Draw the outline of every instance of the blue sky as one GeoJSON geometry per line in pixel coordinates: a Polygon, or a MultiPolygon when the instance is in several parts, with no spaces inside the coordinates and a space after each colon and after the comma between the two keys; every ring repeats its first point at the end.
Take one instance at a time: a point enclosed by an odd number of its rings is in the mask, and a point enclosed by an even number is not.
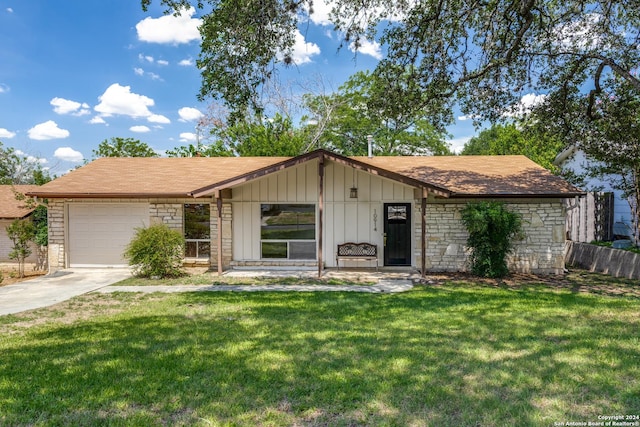
{"type": "MultiPolygon", "coordinates": [[[[101,141],[114,137],[129,137],[141,140],[160,152],[195,141],[195,126],[201,114],[207,112],[209,102],[201,103],[196,98],[200,85],[200,74],[194,63],[199,54],[198,15],[194,10],[179,18],[164,16],[157,1],[144,13],[138,0],[116,0],[102,1],[72,0],[57,1],[45,0],[0,0],[0,140],[5,147],[12,147],[40,162],[54,174],[60,175],[89,159],[101,141]]],[[[338,52],[339,40],[326,19],[329,7],[318,2],[311,20],[298,37],[294,58],[297,65],[282,73],[284,79],[315,81],[320,76],[327,86],[335,89],[356,71],[374,68],[381,55],[379,46],[374,42],[365,44],[356,58],[348,46],[338,52]]],[[[476,134],[470,120],[459,119],[450,129],[452,147],[461,147],[468,138],[476,134]]]]}

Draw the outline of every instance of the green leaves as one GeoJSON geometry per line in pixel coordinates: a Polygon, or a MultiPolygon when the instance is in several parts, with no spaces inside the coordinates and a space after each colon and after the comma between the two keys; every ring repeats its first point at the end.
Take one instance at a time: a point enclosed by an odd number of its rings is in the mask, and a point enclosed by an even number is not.
{"type": "MultiPolygon", "coordinates": [[[[440,128],[451,120],[452,106],[458,101],[464,113],[492,121],[503,120],[504,112],[525,94],[533,92],[550,94],[597,85],[608,74],[614,74],[624,79],[640,93],[640,80],[633,72],[640,60],[637,41],[640,36],[640,12],[635,2],[607,0],[535,1],[497,1],[428,0],[417,2],[402,0],[335,0],[330,18],[343,45],[358,45],[363,39],[379,41],[386,56],[379,62],[374,73],[382,83],[383,90],[372,92],[370,105],[384,106],[387,118],[424,113],[432,125],[440,128]]],[[[199,98],[222,99],[230,109],[232,122],[243,117],[248,113],[261,115],[264,111],[261,94],[264,83],[276,76],[279,67],[293,64],[292,49],[297,32],[307,23],[314,7],[311,0],[210,0],[197,2],[203,12],[201,55],[197,62],[203,76],[199,98]]],[[[190,6],[188,0],[158,0],[171,12],[190,6]]],[[[144,10],[152,0],[140,0],[144,10]]]]}
{"type": "Polygon", "coordinates": [[[31,255],[32,251],[29,243],[36,237],[36,229],[31,219],[16,219],[8,226],[6,228],[7,235],[13,244],[9,253],[8,257],[18,262],[19,277],[24,277],[24,267],[25,259],[31,255]]]}
{"type": "Polygon", "coordinates": [[[558,169],[553,163],[554,159],[564,146],[563,139],[544,133],[542,128],[531,127],[520,130],[514,123],[505,125],[495,125],[480,132],[478,136],[471,138],[465,145],[461,155],[524,155],[549,170],[554,172],[558,169]]]}
{"type": "Polygon", "coordinates": [[[95,158],[104,157],[158,157],[158,154],[149,146],[147,144],[135,139],[131,138],[112,137],[110,140],[105,140],[100,143],[97,150],[93,150],[93,154],[95,158]]]}
{"type": "Polygon", "coordinates": [[[506,256],[513,248],[513,240],[523,240],[522,218],[519,214],[509,211],[503,203],[492,201],[488,202],[469,203],[461,212],[463,223],[469,233],[467,244],[472,250],[471,257],[471,269],[472,273],[482,277],[489,277],[496,278],[506,276],[509,271],[506,262],[506,256]]]}
{"type": "Polygon", "coordinates": [[[157,224],[144,228],[137,228],[135,236],[125,250],[124,256],[129,260],[129,264],[134,268],[135,275],[141,277],[157,277],[161,278],[178,277],[184,274],[182,266],[184,254],[184,239],[182,235],[179,231],[170,229],[166,224],[157,224]]]}
{"type": "Polygon", "coordinates": [[[411,155],[422,154],[441,155],[450,154],[448,146],[444,141],[445,133],[431,122],[427,114],[413,111],[400,111],[393,102],[381,102],[384,93],[389,94],[387,83],[376,75],[366,72],[358,72],[349,78],[347,82],[339,88],[337,93],[330,95],[306,96],[305,103],[311,114],[324,128],[319,137],[317,145],[346,155],[367,155],[367,136],[372,135],[376,155],[411,155]]]}
{"type": "Polygon", "coordinates": [[[0,185],[15,184],[34,184],[41,185],[51,180],[48,172],[42,169],[41,163],[30,159],[27,155],[16,153],[15,149],[11,147],[6,147],[6,149],[0,141],[0,185]]]}

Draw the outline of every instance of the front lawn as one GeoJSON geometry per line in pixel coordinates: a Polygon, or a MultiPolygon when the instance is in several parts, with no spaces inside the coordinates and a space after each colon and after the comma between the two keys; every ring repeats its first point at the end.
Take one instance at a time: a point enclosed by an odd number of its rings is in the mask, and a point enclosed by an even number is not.
{"type": "Polygon", "coordinates": [[[0,425],[333,425],[536,426],[572,422],[597,422],[599,416],[640,414],[640,298],[590,293],[576,287],[496,285],[451,280],[400,294],[293,293],[88,294],[47,309],[0,317],[0,425]]]}

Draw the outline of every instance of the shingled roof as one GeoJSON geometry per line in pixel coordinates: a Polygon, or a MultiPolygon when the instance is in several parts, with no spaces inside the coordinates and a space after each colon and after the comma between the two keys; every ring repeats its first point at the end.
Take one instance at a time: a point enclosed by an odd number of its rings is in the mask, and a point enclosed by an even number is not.
{"type": "Polygon", "coordinates": [[[313,159],[324,158],[418,187],[422,187],[444,197],[571,197],[583,193],[570,184],[523,156],[457,156],[347,157],[323,150],[318,150],[296,157],[227,157],[205,158],[102,158],[40,187],[28,194],[51,198],[60,197],[181,197],[210,195],[216,190],[228,188],[313,159]]]}
{"type": "Polygon", "coordinates": [[[35,209],[25,207],[25,202],[16,200],[14,190],[22,194],[32,191],[36,191],[39,187],[35,185],[0,185],[0,219],[19,219],[27,216],[35,209]]]}

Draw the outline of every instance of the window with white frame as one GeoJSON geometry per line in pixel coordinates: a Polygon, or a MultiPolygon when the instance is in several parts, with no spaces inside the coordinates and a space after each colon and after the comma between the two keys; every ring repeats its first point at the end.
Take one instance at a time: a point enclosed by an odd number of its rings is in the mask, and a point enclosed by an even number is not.
{"type": "Polygon", "coordinates": [[[211,247],[210,234],[210,204],[184,204],[184,225],[185,247],[185,257],[190,258],[209,259],[211,247]]]}
{"type": "Polygon", "coordinates": [[[311,204],[261,204],[261,258],[278,259],[316,259],[316,214],[315,205],[311,204]]]}

